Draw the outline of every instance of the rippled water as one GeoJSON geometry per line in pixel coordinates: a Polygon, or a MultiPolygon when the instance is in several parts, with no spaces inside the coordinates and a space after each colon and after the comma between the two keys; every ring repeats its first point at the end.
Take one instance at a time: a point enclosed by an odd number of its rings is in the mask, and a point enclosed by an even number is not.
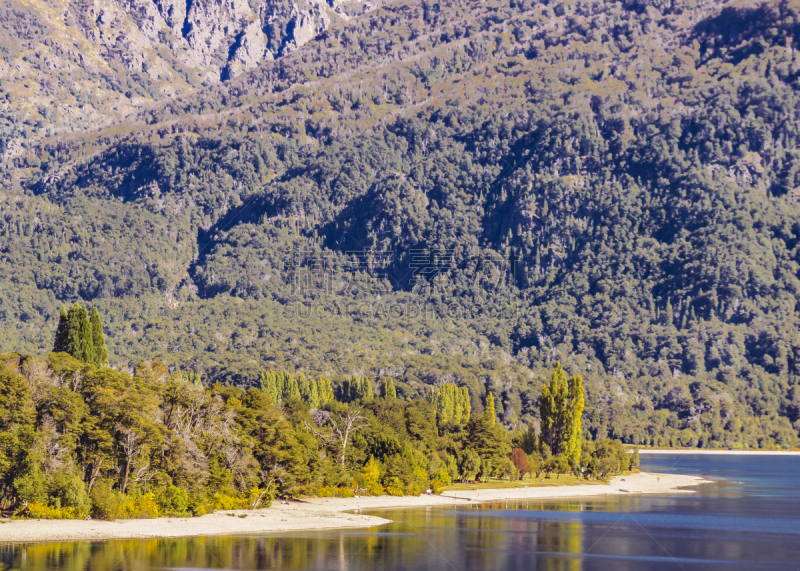
{"type": "Polygon", "coordinates": [[[800,570],[800,457],[686,456],[642,456],[644,471],[699,474],[718,481],[693,494],[664,496],[623,496],[608,498],[496,503],[487,505],[370,512],[395,520],[395,524],[364,530],[177,539],[14,545],[0,546],[0,568],[104,571],[144,569],[186,571],[209,570],[283,570],[330,569],[354,571],[389,570],[422,570],[487,571],[529,569],[561,570],[740,569],[800,570]]]}

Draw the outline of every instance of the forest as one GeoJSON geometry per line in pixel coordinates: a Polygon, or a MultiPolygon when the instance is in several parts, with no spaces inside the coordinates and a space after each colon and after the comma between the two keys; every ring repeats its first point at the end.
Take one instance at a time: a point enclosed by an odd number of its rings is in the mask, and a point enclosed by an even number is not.
{"type": "Polygon", "coordinates": [[[205,385],[262,390],[262,373],[329,380],[337,402],[349,406],[367,388],[352,379],[368,379],[377,403],[383,378],[392,378],[398,402],[414,403],[439,385],[468,390],[470,421],[483,416],[491,393],[498,425],[509,432],[542,426],[540,390],[558,361],[568,377],[581,376],[586,400],[580,434],[588,441],[619,440],[625,444],[725,448],[793,448],[800,433],[800,192],[798,144],[800,8],[791,0],[713,2],[701,0],[454,1],[401,0],[335,25],[302,47],[231,80],[143,106],[111,126],[49,137],[3,163],[0,187],[0,350],[49,359],[61,306],[85,303],[102,313],[109,363],[121,374],[135,375],[137,363],[161,361],[167,372],[201,376],[205,385]]]}
{"type": "Polygon", "coordinates": [[[580,376],[568,380],[559,363],[542,393],[542,434],[532,425],[512,432],[498,424],[493,394],[488,394],[484,415],[472,415],[468,389],[444,383],[413,399],[399,398],[392,378],[351,377],[333,386],[329,379],[297,377],[286,371],[262,371],[260,388],[205,383],[198,374],[168,368],[162,361],[139,362],[131,375],[97,363],[97,351],[85,352],[86,345],[103,346],[102,324],[95,310],[90,327],[86,307],[75,304],[63,316],[63,338],[76,341],[44,358],[7,354],[0,357],[0,510],[10,515],[43,519],[96,518],[109,519],[199,516],[216,510],[251,509],[268,506],[273,499],[305,496],[404,495],[438,492],[454,481],[551,477],[569,473],[588,479],[603,479],[638,466],[638,457],[613,440],[586,441],[580,437],[584,398],[580,376]]]}

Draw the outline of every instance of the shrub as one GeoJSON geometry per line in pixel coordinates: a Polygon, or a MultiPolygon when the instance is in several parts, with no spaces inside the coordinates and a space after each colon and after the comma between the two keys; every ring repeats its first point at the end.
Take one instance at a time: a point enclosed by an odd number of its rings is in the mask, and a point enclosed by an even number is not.
{"type": "Polygon", "coordinates": [[[367,490],[370,496],[379,496],[384,495],[385,491],[382,485],[376,482],[370,482],[367,486],[367,490]]]}
{"type": "Polygon", "coordinates": [[[250,505],[247,498],[240,498],[220,493],[218,493],[213,496],[212,501],[213,508],[216,510],[227,510],[248,509],[250,505]]]}
{"type": "Polygon", "coordinates": [[[391,477],[388,481],[386,488],[386,493],[393,496],[401,496],[405,495],[404,487],[402,481],[397,477],[391,477]]]}
{"type": "Polygon", "coordinates": [[[188,515],[189,505],[189,498],[186,491],[173,485],[167,487],[159,490],[157,497],[158,506],[161,512],[165,515],[181,517],[188,515]]]}
{"type": "Polygon", "coordinates": [[[14,514],[14,518],[43,519],[49,520],[64,519],[72,519],[76,518],[76,512],[74,507],[54,507],[41,503],[33,502],[28,504],[27,509],[21,508],[14,514]]]}
{"type": "Polygon", "coordinates": [[[406,495],[417,496],[421,495],[422,491],[422,490],[418,483],[414,482],[408,485],[406,492],[408,494],[406,495]]]}
{"type": "Polygon", "coordinates": [[[441,481],[441,480],[436,479],[438,480],[433,480],[431,484],[433,493],[436,494],[441,494],[446,483],[441,481]]]}
{"type": "Polygon", "coordinates": [[[84,483],[78,475],[67,472],[57,472],[52,478],[50,484],[50,491],[51,503],[57,508],[73,508],[75,513],[75,517],[84,517],[92,510],[92,502],[87,491],[84,483]]]}
{"type": "Polygon", "coordinates": [[[154,493],[150,492],[129,499],[120,506],[118,517],[124,519],[150,519],[159,517],[159,506],[154,493]]]}
{"type": "Polygon", "coordinates": [[[110,480],[101,480],[96,483],[93,488],[91,494],[91,512],[93,516],[99,519],[112,520],[117,518],[119,514],[119,510],[122,498],[120,493],[113,490],[110,480]]]}
{"type": "Polygon", "coordinates": [[[14,479],[13,484],[16,491],[16,496],[22,501],[26,501],[30,503],[44,503],[46,500],[46,478],[35,464],[30,467],[30,470],[14,479]]]}

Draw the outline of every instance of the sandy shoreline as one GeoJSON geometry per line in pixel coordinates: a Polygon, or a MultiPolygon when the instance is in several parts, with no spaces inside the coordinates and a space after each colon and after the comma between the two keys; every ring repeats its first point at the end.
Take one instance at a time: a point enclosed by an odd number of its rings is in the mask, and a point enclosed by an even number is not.
{"type": "Polygon", "coordinates": [[[354,512],[363,510],[447,506],[503,500],[560,498],[631,494],[692,493],[682,488],[708,482],[702,478],[678,475],[662,475],[641,473],[613,479],[610,484],[584,484],[575,486],[492,489],[447,492],[438,496],[403,497],[323,498],[311,498],[285,504],[277,501],[269,508],[252,511],[226,511],[195,518],[163,518],[152,520],[120,520],[111,522],[95,520],[7,520],[0,525],[0,542],[91,541],[118,539],[156,538],[299,531],[371,527],[387,524],[390,520],[354,512]]]}
{"type": "Polygon", "coordinates": [[[775,451],[753,450],[729,450],[707,449],[638,449],[639,454],[671,454],[686,455],[690,454],[711,455],[751,455],[755,456],[759,455],[770,456],[800,456],[800,451],[775,451]]]}

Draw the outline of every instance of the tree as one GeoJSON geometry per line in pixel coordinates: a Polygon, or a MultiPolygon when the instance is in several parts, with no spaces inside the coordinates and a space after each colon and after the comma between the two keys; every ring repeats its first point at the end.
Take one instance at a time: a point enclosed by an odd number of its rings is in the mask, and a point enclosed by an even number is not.
{"type": "Polygon", "coordinates": [[[584,398],[582,386],[582,378],[578,375],[574,375],[568,384],[566,374],[558,361],[553,372],[550,383],[542,388],[540,403],[541,433],[543,442],[547,445],[554,456],[565,454],[569,461],[577,463],[580,459],[580,440],[581,418],[584,407],[584,398]]]}
{"type": "Polygon", "coordinates": [[[481,459],[479,454],[471,448],[466,448],[461,455],[461,457],[458,466],[459,471],[463,480],[467,480],[469,476],[477,477],[481,470],[481,459]]]}
{"type": "Polygon", "coordinates": [[[493,468],[500,465],[504,459],[507,459],[511,452],[506,433],[500,426],[496,426],[487,415],[471,419],[466,426],[466,433],[465,444],[480,455],[482,467],[481,475],[490,473],[493,468]]]}
{"type": "Polygon", "coordinates": [[[362,411],[358,409],[341,413],[332,413],[325,411],[319,411],[320,414],[314,418],[315,426],[320,427],[326,424],[330,424],[333,434],[322,433],[306,421],[305,426],[313,433],[327,444],[335,442],[340,446],[340,453],[339,457],[341,469],[345,471],[346,465],[346,454],[347,446],[351,438],[354,434],[368,426],[362,411]]]}
{"type": "Polygon", "coordinates": [[[563,453],[566,459],[574,465],[580,464],[581,448],[581,432],[582,416],[584,408],[584,395],[582,385],[582,377],[574,374],[570,381],[567,419],[566,440],[563,453]]]}
{"type": "Polygon", "coordinates": [[[380,478],[380,470],[378,465],[375,460],[374,456],[370,456],[370,457],[366,464],[361,468],[361,473],[364,479],[367,484],[379,482],[378,481],[380,478]]]}
{"type": "Polygon", "coordinates": [[[493,395],[491,391],[487,395],[485,407],[485,414],[490,421],[493,426],[496,421],[496,414],[495,403],[493,395]]]}
{"type": "Polygon", "coordinates": [[[518,471],[522,478],[526,472],[527,474],[530,470],[528,460],[524,451],[519,448],[515,448],[512,453],[510,458],[512,462],[518,471]]]}
{"type": "Polygon", "coordinates": [[[85,306],[75,303],[70,309],[68,315],[68,331],[66,347],[65,351],[83,363],[92,363],[95,356],[92,327],[89,321],[88,313],[85,306]]]}
{"type": "Polygon", "coordinates": [[[432,387],[428,394],[428,398],[432,403],[436,412],[437,421],[440,426],[446,424],[450,423],[458,425],[467,422],[470,416],[471,408],[469,400],[469,393],[467,387],[459,387],[454,383],[447,383],[438,386],[432,387]]]}
{"type": "Polygon", "coordinates": [[[93,357],[91,363],[97,366],[108,365],[108,353],[104,336],[103,327],[99,313],[96,307],[93,307],[91,314],[90,322],[92,335],[93,357]]]}
{"type": "Polygon", "coordinates": [[[62,307],[59,316],[59,320],[55,336],[53,352],[67,352],[67,347],[69,331],[69,322],[66,308],[62,307]]]}
{"type": "Polygon", "coordinates": [[[531,454],[538,448],[539,440],[533,424],[529,424],[526,430],[523,432],[520,444],[526,454],[531,454]]]}
{"type": "Polygon", "coordinates": [[[396,391],[392,377],[384,377],[382,380],[381,391],[381,397],[388,400],[392,400],[396,399],[396,391]]]}
{"type": "Polygon", "coordinates": [[[329,403],[334,402],[334,393],[330,381],[327,379],[321,378],[317,380],[319,402],[319,406],[323,406],[329,403]]]}

